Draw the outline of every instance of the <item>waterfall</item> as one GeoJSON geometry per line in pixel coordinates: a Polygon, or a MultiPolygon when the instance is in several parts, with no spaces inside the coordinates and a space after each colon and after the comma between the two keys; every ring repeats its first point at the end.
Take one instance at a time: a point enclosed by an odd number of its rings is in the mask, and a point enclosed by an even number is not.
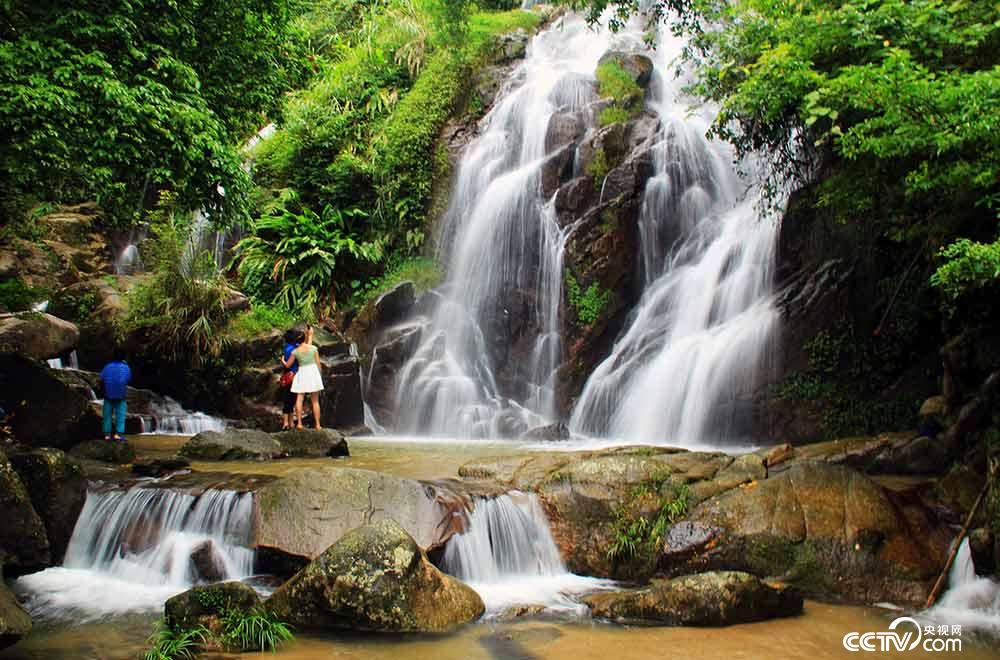
{"type": "Polygon", "coordinates": [[[570,428],[576,433],[645,443],[667,443],[682,446],[717,445],[738,440],[748,425],[740,405],[758,384],[768,360],[771,337],[780,317],[770,297],[777,221],[758,210],[758,198],[736,174],[731,148],[704,137],[713,117],[711,108],[698,109],[682,92],[686,79],[675,77],[673,65],[685,45],[665,28],[660,31],[648,106],[660,117],[662,130],[654,150],[654,174],[645,187],[639,220],[640,253],[636,256],[643,280],[643,295],[608,357],[591,374],[572,414],[570,428]]]}
{"type": "Polygon", "coordinates": [[[162,401],[153,401],[150,405],[149,414],[139,414],[142,434],[169,435],[194,435],[203,431],[224,431],[227,425],[225,420],[211,416],[202,412],[192,412],[185,409],[176,401],[169,397],[163,397],[162,401]]]}
{"type": "Polygon", "coordinates": [[[77,351],[74,349],[69,353],[65,362],[64,362],[62,358],[53,358],[47,360],[47,364],[51,369],[62,370],[68,369],[79,370],[79,363],[77,351]]]}
{"type": "Polygon", "coordinates": [[[230,491],[208,490],[199,496],[165,489],[134,487],[126,491],[89,492],[68,546],[63,566],[21,577],[15,583],[15,590],[24,597],[30,613],[41,618],[72,618],[86,620],[129,611],[159,609],[167,598],[199,582],[239,579],[251,576],[255,552],[250,548],[253,494],[230,491]]]}
{"type": "Polygon", "coordinates": [[[563,236],[550,201],[541,192],[541,170],[554,150],[546,145],[549,118],[557,112],[585,115],[596,98],[592,76],[601,55],[607,50],[611,37],[606,31],[592,32],[581,18],[573,17],[535,37],[529,44],[525,61],[511,75],[492,110],[482,119],[480,136],[467,147],[458,166],[450,205],[443,218],[440,245],[448,270],[440,301],[414,355],[404,367],[397,382],[396,404],[401,432],[470,437],[513,437],[533,426],[549,423],[555,419],[554,373],[562,354],[558,315],[561,297],[563,236]]]}
{"type": "Polygon", "coordinates": [[[446,546],[442,563],[442,569],[466,582],[482,596],[487,609],[486,617],[494,616],[515,605],[543,605],[550,610],[583,614],[586,608],[574,600],[572,596],[615,586],[612,581],[578,576],[568,572],[561,559],[544,513],[535,495],[514,492],[478,502],[471,515],[467,531],[451,538],[446,546]]]}
{"type": "Polygon", "coordinates": [[[926,617],[942,623],[961,625],[963,630],[983,632],[995,636],[1000,636],[1000,583],[985,577],[980,577],[976,574],[968,539],[963,538],[949,574],[949,588],[934,606],[922,614],[926,617]]]}

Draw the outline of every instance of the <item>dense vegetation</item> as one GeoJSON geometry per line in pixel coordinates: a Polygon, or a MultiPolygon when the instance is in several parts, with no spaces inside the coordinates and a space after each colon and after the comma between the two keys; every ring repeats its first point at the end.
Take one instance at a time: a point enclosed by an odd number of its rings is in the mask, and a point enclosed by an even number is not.
{"type": "Polygon", "coordinates": [[[0,3],[0,186],[4,216],[16,219],[33,201],[70,202],[96,198],[119,224],[129,224],[157,200],[159,190],[172,190],[183,209],[205,208],[219,224],[241,221],[247,214],[249,186],[237,145],[277,109],[282,93],[303,79],[304,66],[293,24],[297,0],[225,0],[217,3],[204,0],[95,0],[69,3],[41,1],[0,3]]]}
{"type": "MultiPolygon", "coordinates": [[[[432,207],[434,182],[448,177],[448,157],[436,147],[438,136],[448,118],[464,111],[482,111],[471,94],[471,73],[484,62],[496,36],[517,27],[532,28],[539,21],[535,15],[520,11],[474,11],[459,0],[397,0],[366,5],[345,0],[337,22],[323,24],[323,59],[311,84],[289,98],[279,130],[254,151],[255,175],[261,187],[261,218],[255,223],[255,235],[240,246],[242,282],[253,296],[293,308],[363,297],[373,290],[367,283],[407,262],[410,271],[426,263],[415,259],[425,239],[426,218],[432,207]],[[330,258],[313,255],[313,265],[287,263],[276,239],[288,237],[291,222],[318,227],[334,241],[322,249],[330,258]],[[335,279],[331,266],[338,250],[349,258],[338,260],[335,279]]],[[[416,273],[420,280],[434,279],[435,268],[416,273]]]]}

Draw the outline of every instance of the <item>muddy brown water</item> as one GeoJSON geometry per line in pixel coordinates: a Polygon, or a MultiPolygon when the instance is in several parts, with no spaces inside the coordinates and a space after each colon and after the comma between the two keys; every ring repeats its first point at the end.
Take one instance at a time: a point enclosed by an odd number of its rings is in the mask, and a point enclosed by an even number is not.
{"type": "MultiPolygon", "coordinates": [[[[593,621],[560,621],[482,622],[469,625],[452,634],[435,636],[300,633],[295,640],[275,653],[216,656],[229,658],[291,660],[351,659],[392,660],[440,659],[445,660],[532,660],[536,658],[563,660],[622,660],[634,658],[720,658],[733,659],[798,658],[809,660],[868,657],[911,658],[938,656],[1000,660],[1000,641],[966,634],[962,635],[962,650],[935,654],[922,651],[855,653],[845,650],[842,639],[850,632],[883,632],[899,613],[882,609],[807,602],[803,616],[723,628],[628,627],[593,621]]],[[[538,449],[502,442],[447,443],[393,439],[350,439],[351,457],[340,459],[293,459],[265,462],[193,462],[194,470],[282,475],[300,467],[335,464],[388,472],[409,478],[432,479],[455,476],[459,465],[478,458],[534,452],[538,449]]],[[[0,660],[122,660],[140,657],[153,624],[152,616],[135,615],[86,624],[39,624],[28,638],[0,653],[0,660]]],[[[140,455],[160,458],[174,454],[187,439],[179,436],[138,436],[132,439],[140,455]]]]}

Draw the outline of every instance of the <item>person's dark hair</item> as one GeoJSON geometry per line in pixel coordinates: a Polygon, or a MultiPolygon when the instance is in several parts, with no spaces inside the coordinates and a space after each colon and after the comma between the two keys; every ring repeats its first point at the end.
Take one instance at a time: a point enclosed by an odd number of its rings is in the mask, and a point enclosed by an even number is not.
{"type": "Polygon", "coordinates": [[[299,338],[301,334],[296,328],[291,328],[286,331],[283,336],[284,341],[291,344],[298,343],[301,341],[299,338]]]}
{"type": "Polygon", "coordinates": [[[120,346],[115,346],[112,352],[113,360],[116,361],[126,361],[127,357],[127,353],[124,347],[120,346]]]}

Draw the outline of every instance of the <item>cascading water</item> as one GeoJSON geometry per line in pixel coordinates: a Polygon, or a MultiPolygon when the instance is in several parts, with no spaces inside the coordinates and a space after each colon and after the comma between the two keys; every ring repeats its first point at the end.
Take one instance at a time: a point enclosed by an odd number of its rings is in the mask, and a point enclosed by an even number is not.
{"type": "Polygon", "coordinates": [[[641,254],[639,258],[644,287],[642,298],[609,356],[591,373],[572,415],[570,427],[576,433],[638,442],[667,443],[683,446],[718,445],[740,438],[739,404],[759,379],[779,316],[770,296],[777,222],[760,215],[753,195],[735,173],[731,149],[704,137],[712,118],[711,109],[697,109],[683,94],[684,79],[673,76],[671,64],[680,54],[684,44],[663,28],[659,36],[654,77],[651,85],[649,107],[661,120],[660,140],[654,147],[655,174],[646,185],[639,220],[641,254]]]}
{"type": "Polygon", "coordinates": [[[975,571],[968,539],[962,540],[949,574],[949,587],[934,607],[923,613],[926,618],[952,625],[960,625],[963,629],[986,633],[995,637],[1000,637],[1000,583],[988,578],[978,576],[975,571]]]}
{"type": "Polygon", "coordinates": [[[208,490],[199,496],[163,489],[135,487],[127,491],[90,492],[77,522],[62,566],[19,578],[14,586],[33,615],[42,618],[96,619],[108,614],[159,609],[166,599],[206,579],[196,567],[191,555],[198,550],[212,568],[210,579],[239,579],[251,576],[255,552],[250,548],[253,494],[230,491],[208,490]]]}
{"type": "Polygon", "coordinates": [[[155,401],[150,404],[149,414],[140,414],[141,433],[145,434],[166,435],[194,435],[203,431],[224,431],[227,425],[225,420],[211,416],[205,413],[185,410],[177,401],[165,396],[162,401],[155,401]]]}
{"type": "Polygon", "coordinates": [[[449,209],[444,218],[440,244],[449,270],[439,303],[421,344],[400,375],[397,391],[398,431],[468,437],[517,435],[532,426],[550,422],[555,417],[553,375],[562,355],[558,318],[562,281],[563,236],[551,205],[541,191],[542,168],[556,149],[546,144],[549,119],[555,112],[589,116],[589,106],[596,100],[593,72],[612,37],[605,32],[592,32],[581,18],[570,17],[558,28],[548,29],[530,41],[526,58],[501,92],[499,101],[482,121],[482,135],[468,146],[460,162],[449,209]]]}
{"type": "Polygon", "coordinates": [[[79,361],[77,352],[74,348],[68,355],[65,361],[61,358],[56,358],[48,359],[47,362],[48,366],[53,369],[60,370],[70,369],[75,370],[79,370],[79,361]]]}
{"type": "Polygon", "coordinates": [[[573,596],[615,586],[612,581],[578,576],[568,572],[563,564],[543,511],[535,495],[514,492],[492,499],[479,501],[471,515],[467,531],[450,539],[446,547],[442,564],[443,570],[465,581],[482,596],[487,609],[486,617],[494,616],[515,605],[544,604],[547,609],[581,614],[586,610],[573,596]]]}

